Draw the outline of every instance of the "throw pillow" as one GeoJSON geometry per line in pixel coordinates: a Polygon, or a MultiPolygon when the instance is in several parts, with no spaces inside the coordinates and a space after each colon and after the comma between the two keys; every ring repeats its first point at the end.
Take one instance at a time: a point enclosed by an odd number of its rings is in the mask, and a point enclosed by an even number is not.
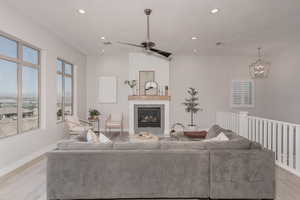
{"type": "Polygon", "coordinates": [[[99,133],[99,142],[102,143],[111,143],[112,141],[102,133],[99,133]]]}
{"type": "Polygon", "coordinates": [[[86,138],[87,138],[87,142],[94,143],[99,143],[100,142],[98,137],[92,130],[88,130],[86,138]]]}
{"type": "Polygon", "coordinates": [[[83,131],[78,137],[77,135],[77,140],[83,142],[87,142],[87,132],[89,131],[83,131]]]}
{"type": "Polygon", "coordinates": [[[227,141],[230,139],[222,132],[220,133],[215,137],[209,139],[205,139],[204,142],[209,142],[214,141],[218,142],[227,141]]]}
{"type": "Polygon", "coordinates": [[[213,138],[217,136],[218,136],[219,133],[222,132],[222,128],[219,126],[215,124],[215,125],[212,126],[208,131],[208,133],[206,137],[208,139],[213,138]]]}

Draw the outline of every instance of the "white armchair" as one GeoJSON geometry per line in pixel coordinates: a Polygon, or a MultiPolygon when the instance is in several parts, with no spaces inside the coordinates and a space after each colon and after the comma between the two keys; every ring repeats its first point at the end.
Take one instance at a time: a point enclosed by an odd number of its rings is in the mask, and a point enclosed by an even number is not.
{"type": "Polygon", "coordinates": [[[105,131],[106,133],[108,128],[109,130],[110,133],[111,131],[111,129],[118,129],[120,130],[120,134],[124,133],[123,132],[123,113],[119,113],[117,114],[110,114],[106,120],[105,123],[105,131]]]}
{"type": "Polygon", "coordinates": [[[80,120],[79,119],[77,116],[66,116],[66,119],[65,124],[68,130],[70,135],[78,135],[87,130],[91,129],[91,125],[88,121],[80,120]]]}

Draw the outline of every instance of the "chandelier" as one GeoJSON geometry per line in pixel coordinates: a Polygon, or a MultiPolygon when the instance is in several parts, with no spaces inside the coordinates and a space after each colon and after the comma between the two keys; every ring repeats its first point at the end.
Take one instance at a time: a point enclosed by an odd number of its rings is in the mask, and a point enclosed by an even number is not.
{"type": "Polygon", "coordinates": [[[261,78],[266,78],[268,75],[270,66],[270,62],[263,60],[261,53],[261,48],[258,48],[258,60],[257,60],[253,63],[249,65],[249,71],[251,78],[256,79],[261,78]]]}

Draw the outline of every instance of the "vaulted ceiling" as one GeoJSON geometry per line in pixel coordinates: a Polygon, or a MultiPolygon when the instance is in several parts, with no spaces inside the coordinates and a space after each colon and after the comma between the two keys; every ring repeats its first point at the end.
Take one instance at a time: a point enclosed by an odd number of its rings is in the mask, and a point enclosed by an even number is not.
{"type": "Polygon", "coordinates": [[[122,46],[114,43],[116,41],[122,41],[138,43],[146,39],[146,19],[143,11],[146,7],[154,10],[150,18],[151,40],[156,42],[158,48],[176,53],[192,53],[195,48],[198,54],[209,55],[251,55],[256,53],[256,47],[261,46],[267,51],[273,51],[294,42],[299,42],[300,24],[300,0],[294,0],[170,0],[47,0],[0,0],[2,3],[6,3],[34,21],[60,37],[65,41],[87,55],[101,54],[103,48],[106,52],[123,51],[135,51],[137,48],[122,46]],[[114,42],[109,46],[103,45],[102,35],[108,40],[114,42]],[[214,15],[209,12],[212,8],[217,8],[221,11],[214,15]],[[77,9],[84,9],[87,13],[83,15],[78,14],[77,9]],[[224,45],[217,46],[215,42],[222,42],[224,45]],[[192,36],[197,36],[198,40],[191,40],[192,36]]]}

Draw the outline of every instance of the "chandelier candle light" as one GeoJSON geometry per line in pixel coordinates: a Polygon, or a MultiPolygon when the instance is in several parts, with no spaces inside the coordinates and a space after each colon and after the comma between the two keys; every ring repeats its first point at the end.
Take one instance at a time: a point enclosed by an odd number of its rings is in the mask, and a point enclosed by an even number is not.
{"type": "Polygon", "coordinates": [[[268,75],[270,66],[270,62],[265,61],[262,57],[261,52],[261,48],[258,48],[258,60],[251,64],[250,63],[249,70],[249,71],[251,78],[256,79],[261,78],[266,78],[268,75]]]}

